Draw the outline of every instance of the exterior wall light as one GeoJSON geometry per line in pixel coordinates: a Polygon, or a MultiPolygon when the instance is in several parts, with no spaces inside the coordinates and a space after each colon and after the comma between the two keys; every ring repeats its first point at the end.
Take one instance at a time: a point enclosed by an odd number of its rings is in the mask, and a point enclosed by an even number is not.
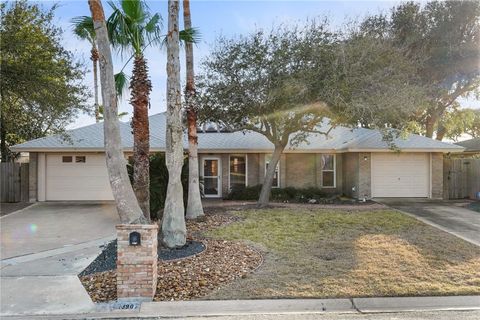
{"type": "Polygon", "coordinates": [[[366,154],[364,157],[364,161],[367,161],[368,160],[368,156],[366,154]]]}

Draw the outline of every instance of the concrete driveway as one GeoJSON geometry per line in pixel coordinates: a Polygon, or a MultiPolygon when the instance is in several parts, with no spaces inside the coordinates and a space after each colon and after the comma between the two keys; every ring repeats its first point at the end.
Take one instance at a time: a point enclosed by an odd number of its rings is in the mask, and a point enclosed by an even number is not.
{"type": "Polygon", "coordinates": [[[426,223],[457,236],[476,245],[480,246],[480,213],[468,209],[464,207],[469,202],[462,200],[442,200],[407,198],[380,198],[382,199],[373,199],[378,202],[407,213],[426,223]]]}
{"type": "Polygon", "coordinates": [[[54,314],[68,312],[87,312],[93,309],[94,305],[76,275],[89,265],[101,251],[101,246],[115,238],[115,226],[119,221],[114,205],[110,203],[69,203],[65,202],[51,203],[46,202],[34,205],[0,218],[1,244],[1,310],[0,315],[54,314]]]}

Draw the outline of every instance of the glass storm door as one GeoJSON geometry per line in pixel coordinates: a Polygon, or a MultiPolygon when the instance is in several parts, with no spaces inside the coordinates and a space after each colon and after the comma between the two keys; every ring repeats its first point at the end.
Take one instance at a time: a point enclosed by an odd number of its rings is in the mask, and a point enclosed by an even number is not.
{"type": "Polygon", "coordinates": [[[219,169],[220,162],[218,158],[203,158],[203,171],[204,189],[204,193],[205,197],[218,197],[221,195],[220,190],[221,186],[220,175],[220,167],[219,169]]]}

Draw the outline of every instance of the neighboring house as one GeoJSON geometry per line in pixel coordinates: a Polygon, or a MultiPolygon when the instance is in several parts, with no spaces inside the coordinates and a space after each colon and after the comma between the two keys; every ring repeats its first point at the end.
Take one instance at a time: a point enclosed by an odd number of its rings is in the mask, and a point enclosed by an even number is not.
{"type": "Polygon", "coordinates": [[[473,139],[467,140],[456,143],[456,145],[458,145],[465,148],[461,155],[462,156],[467,156],[480,155],[480,138],[475,138],[473,139]]]}
{"type": "MultiPolygon", "coordinates": [[[[407,139],[398,139],[394,142],[401,152],[393,152],[382,139],[382,135],[376,130],[356,128],[335,127],[328,137],[318,134],[310,134],[307,141],[295,147],[287,147],[280,161],[274,183],[274,187],[317,187],[332,193],[342,193],[359,199],[377,197],[410,197],[443,198],[443,153],[463,151],[462,147],[415,135],[409,135],[407,139]]],[[[67,200],[113,200],[108,179],[104,153],[103,124],[98,123],[69,131],[67,140],[61,134],[25,142],[11,148],[16,151],[30,152],[30,201],[67,200]]],[[[254,132],[218,132],[210,129],[199,133],[199,157],[201,174],[204,180],[204,197],[223,197],[235,186],[252,186],[262,183],[273,146],[264,136],[254,132]]],[[[165,151],[165,113],[150,116],[151,152],[161,152],[165,151]]],[[[129,124],[120,123],[121,135],[126,158],[132,154],[133,141],[129,124]]],[[[189,145],[185,139],[185,149],[189,145]]]]}

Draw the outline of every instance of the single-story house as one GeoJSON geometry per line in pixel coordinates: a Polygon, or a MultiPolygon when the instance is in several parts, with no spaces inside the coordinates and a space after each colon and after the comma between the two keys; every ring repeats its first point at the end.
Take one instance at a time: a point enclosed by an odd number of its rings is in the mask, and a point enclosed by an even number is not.
{"type": "Polygon", "coordinates": [[[465,148],[463,152],[462,151],[462,156],[467,156],[480,155],[480,138],[475,138],[471,139],[458,142],[455,144],[465,148]]]}
{"type": "MultiPolygon", "coordinates": [[[[443,198],[443,157],[445,153],[462,151],[463,147],[412,134],[405,139],[396,139],[395,144],[401,151],[392,151],[377,130],[358,128],[354,129],[336,126],[328,136],[311,133],[306,141],[297,146],[288,146],[281,158],[274,181],[274,187],[317,187],[332,193],[343,193],[358,199],[381,197],[410,197],[443,198]]],[[[103,123],[98,123],[69,131],[65,134],[46,137],[26,142],[12,147],[15,152],[30,152],[30,201],[90,200],[113,200],[108,178],[104,153],[103,123]]],[[[198,132],[200,173],[204,180],[204,197],[223,197],[235,186],[253,186],[262,183],[274,146],[263,135],[253,132],[225,132],[209,129],[198,132]]],[[[165,152],[166,113],[150,115],[151,152],[165,152]]],[[[132,154],[133,142],[130,124],[120,123],[122,142],[126,158],[132,154]]],[[[187,151],[188,144],[185,136],[184,146],[187,151]]]]}

